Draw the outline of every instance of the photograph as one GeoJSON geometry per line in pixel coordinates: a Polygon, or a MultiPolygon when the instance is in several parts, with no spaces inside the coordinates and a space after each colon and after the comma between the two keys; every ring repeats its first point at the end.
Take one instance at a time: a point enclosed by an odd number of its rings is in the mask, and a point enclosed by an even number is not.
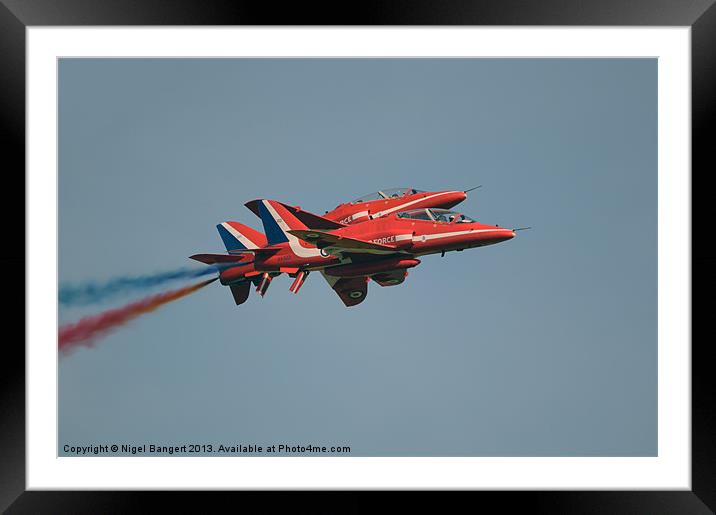
{"type": "Polygon", "coordinates": [[[208,2],[0,0],[0,123],[4,140],[6,242],[24,242],[3,256],[9,288],[23,280],[25,297],[9,303],[8,320],[24,319],[24,340],[7,338],[0,401],[0,513],[144,513],[157,502],[163,511],[206,513],[253,503],[299,513],[372,513],[390,500],[437,512],[493,503],[529,513],[708,514],[716,507],[712,377],[700,328],[711,309],[706,294],[716,283],[703,205],[714,160],[708,128],[714,116],[716,13],[713,0],[646,2],[481,2],[363,4],[345,12],[313,3],[278,9],[221,0],[208,2]],[[13,192],[24,192],[24,223],[17,224],[13,192]]]}
{"type": "Polygon", "coordinates": [[[58,368],[57,451],[60,457],[274,456],[363,457],[657,457],[658,58],[58,58],[57,63],[58,368]]]}

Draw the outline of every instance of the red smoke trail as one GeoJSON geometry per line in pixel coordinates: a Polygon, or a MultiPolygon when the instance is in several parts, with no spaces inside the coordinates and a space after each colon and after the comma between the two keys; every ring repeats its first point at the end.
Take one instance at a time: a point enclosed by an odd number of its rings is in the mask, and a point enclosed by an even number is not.
{"type": "Polygon", "coordinates": [[[113,329],[121,326],[142,315],[153,311],[163,305],[188,295],[194,292],[216,280],[215,278],[179,289],[151,296],[115,309],[109,310],[99,314],[82,318],[78,322],[65,325],[59,328],[58,348],[61,353],[66,353],[79,346],[91,347],[94,340],[99,337],[104,335],[113,329]]]}

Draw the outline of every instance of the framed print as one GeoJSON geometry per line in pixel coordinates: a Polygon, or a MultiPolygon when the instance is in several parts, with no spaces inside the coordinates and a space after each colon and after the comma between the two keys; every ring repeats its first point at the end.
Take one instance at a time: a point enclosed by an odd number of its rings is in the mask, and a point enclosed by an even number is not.
{"type": "Polygon", "coordinates": [[[702,170],[712,158],[705,132],[714,109],[712,68],[716,12],[710,3],[660,6],[582,5],[577,9],[464,2],[442,10],[428,4],[362,11],[349,19],[333,11],[271,13],[238,4],[150,3],[140,12],[119,1],[95,6],[4,1],[3,7],[3,113],[8,153],[25,173],[25,255],[8,248],[5,266],[25,270],[25,346],[10,349],[4,394],[3,503],[13,512],[131,510],[166,490],[199,490],[199,504],[215,489],[225,496],[248,495],[247,491],[330,490],[352,510],[367,502],[356,490],[436,490],[521,503],[536,511],[706,513],[714,507],[712,388],[703,338],[695,338],[692,320],[710,306],[692,295],[713,285],[712,259],[693,229],[709,219],[691,194],[708,191],[702,170]]]}

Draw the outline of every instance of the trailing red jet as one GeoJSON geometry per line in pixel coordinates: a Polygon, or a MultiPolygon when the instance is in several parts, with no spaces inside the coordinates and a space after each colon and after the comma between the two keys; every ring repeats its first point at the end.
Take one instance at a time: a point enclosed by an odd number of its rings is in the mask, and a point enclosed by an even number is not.
{"type": "MultiPolygon", "coordinates": [[[[428,208],[451,208],[465,200],[468,192],[480,187],[480,186],[463,191],[443,191],[431,192],[419,190],[412,188],[397,188],[380,190],[376,192],[359,198],[351,202],[342,203],[331,211],[327,211],[321,218],[345,225],[359,223],[409,209],[428,208]]],[[[312,214],[296,208],[291,208],[293,214],[299,218],[303,223],[312,228],[322,228],[322,221],[314,219],[312,214]]],[[[246,206],[259,217],[258,200],[247,202],[246,206]]]]}
{"type": "Polygon", "coordinates": [[[219,267],[220,284],[229,285],[237,305],[246,301],[252,283],[256,285],[259,293],[264,294],[274,276],[284,272],[295,278],[289,290],[297,294],[310,272],[319,271],[348,307],[361,303],[367,295],[367,283],[371,279],[381,286],[392,286],[402,283],[407,275],[407,270],[420,264],[420,256],[495,244],[514,238],[515,230],[479,223],[460,213],[440,208],[421,208],[404,210],[352,225],[346,225],[309,213],[274,200],[260,200],[247,203],[257,210],[264,226],[265,235],[237,222],[224,222],[217,227],[227,249],[227,254],[196,254],[190,258],[219,267]],[[314,220],[310,228],[296,214],[314,220]],[[319,220],[322,228],[315,228],[319,220]]]}

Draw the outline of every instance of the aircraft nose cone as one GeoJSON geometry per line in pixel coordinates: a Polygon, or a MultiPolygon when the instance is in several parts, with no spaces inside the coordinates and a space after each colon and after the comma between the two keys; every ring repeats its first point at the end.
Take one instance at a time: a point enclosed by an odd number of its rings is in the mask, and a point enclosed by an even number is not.
{"type": "Polygon", "coordinates": [[[515,237],[517,235],[516,234],[513,230],[501,228],[496,228],[496,232],[495,237],[500,241],[506,241],[515,237]]]}
{"type": "Polygon", "coordinates": [[[441,197],[441,206],[447,209],[451,208],[465,200],[467,198],[467,194],[462,191],[443,192],[444,197],[441,197]]]}

